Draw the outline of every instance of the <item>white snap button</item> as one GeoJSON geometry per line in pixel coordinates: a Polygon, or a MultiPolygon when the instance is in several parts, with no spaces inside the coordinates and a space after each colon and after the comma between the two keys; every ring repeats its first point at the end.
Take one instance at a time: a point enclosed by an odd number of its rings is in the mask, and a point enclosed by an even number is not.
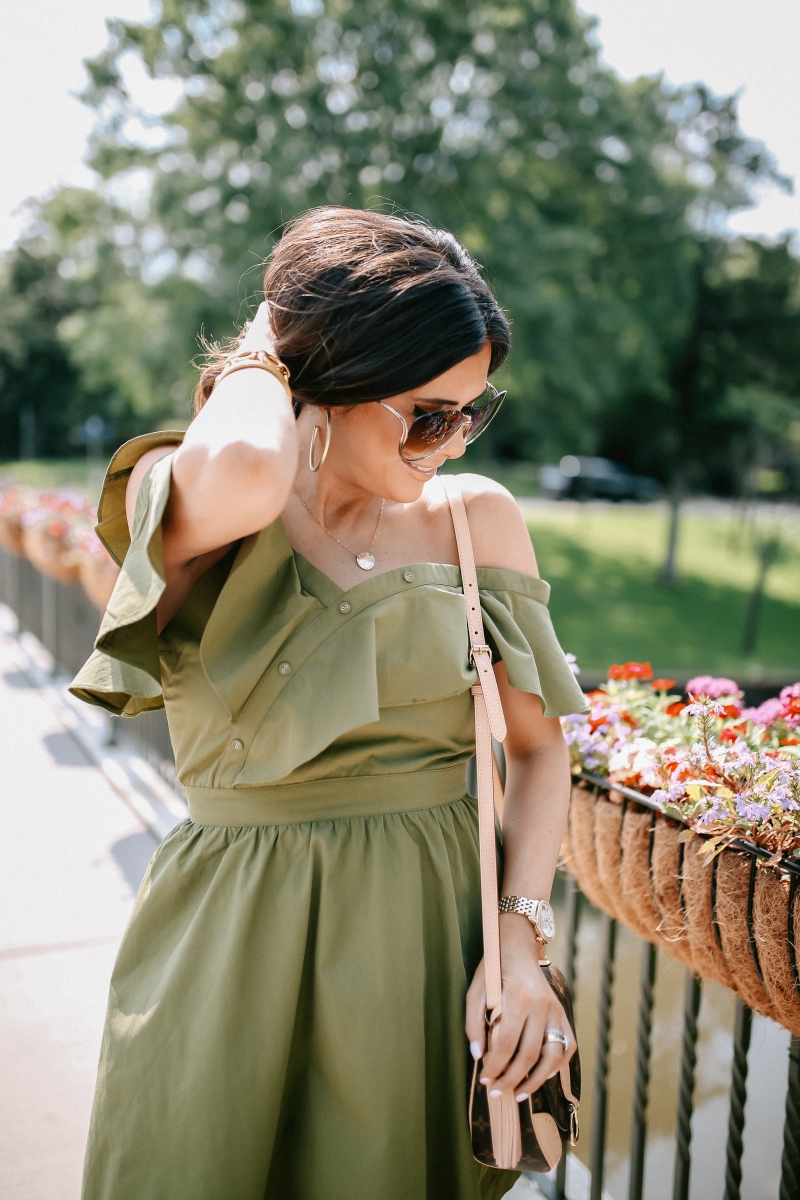
{"type": "Polygon", "coordinates": [[[287,662],[283,662],[279,664],[278,671],[280,674],[286,676],[291,672],[291,664],[287,662]]]}
{"type": "Polygon", "coordinates": [[[409,571],[405,571],[403,577],[406,582],[410,582],[414,581],[414,576],[413,572],[409,571]]]}
{"type": "Polygon", "coordinates": [[[348,614],[351,610],[351,604],[345,601],[339,604],[339,611],[343,614],[348,614]]]}
{"type": "Polygon", "coordinates": [[[243,748],[243,742],[236,738],[233,742],[233,749],[240,752],[243,748]]]}

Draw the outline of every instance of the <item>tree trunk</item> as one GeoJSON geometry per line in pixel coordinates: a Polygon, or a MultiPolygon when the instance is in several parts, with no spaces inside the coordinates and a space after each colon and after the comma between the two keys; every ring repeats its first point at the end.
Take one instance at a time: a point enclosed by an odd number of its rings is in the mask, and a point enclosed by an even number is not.
{"type": "Polygon", "coordinates": [[[677,476],[673,481],[670,493],[669,529],[666,555],[659,574],[659,582],[662,586],[671,587],[677,583],[677,552],[680,516],[683,494],[682,480],[677,476]]]}
{"type": "Polygon", "coordinates": [[[743,655],[751,655],[755,650],[766,579],[770,567],[777,557],[780,541],[778,537],[765,537],[758,545],[758,570],[756,580],[748,601],[743,630],[741,649],[743,655]]]}

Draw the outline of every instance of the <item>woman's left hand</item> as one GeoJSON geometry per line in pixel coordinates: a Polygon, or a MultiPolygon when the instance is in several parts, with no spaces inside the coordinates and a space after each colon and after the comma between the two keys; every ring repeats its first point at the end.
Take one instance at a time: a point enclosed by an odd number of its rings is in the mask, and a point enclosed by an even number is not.
{"type": "MultiPolygon", "coordinates": [[[[562,1005],[550,987],[539,963],[539,952],[533,929],[527,919],[516,914],[504,914],[500,916],[503,975],[502,1014],[492,1027],[491,1049],[484,1059],[481,1079],[491,1092],[513,1091],[518,1100],[525,1099],[539,1088],[544,1081],[558,1073],[575,1051],[576,1043],[562,1005]],[[566,1048],[556,1041],[544,1041],[545,1030],[561,1030],[568,1039],[566,1048]]],[[[466,1030],[473,1058],[479,1059],[484,1053],[486,1026],[486,993],[483,960],[477,970],[467,995],[466,1030]]]]}

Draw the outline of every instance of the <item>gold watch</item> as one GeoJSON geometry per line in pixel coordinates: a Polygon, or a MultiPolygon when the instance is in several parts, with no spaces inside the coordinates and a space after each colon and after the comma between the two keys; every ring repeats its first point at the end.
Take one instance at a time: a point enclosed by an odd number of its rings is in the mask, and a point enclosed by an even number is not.
{"type": "Polygon", "coordinates": [[[537,940],[545,944],[553,940],[555,933],[555,923],[553,909],[547,900],[533,900],[525,897],[515,896],[503,896],[499,902],[499,913],[515,913],[527,917],[534,928],[537,940]]]}

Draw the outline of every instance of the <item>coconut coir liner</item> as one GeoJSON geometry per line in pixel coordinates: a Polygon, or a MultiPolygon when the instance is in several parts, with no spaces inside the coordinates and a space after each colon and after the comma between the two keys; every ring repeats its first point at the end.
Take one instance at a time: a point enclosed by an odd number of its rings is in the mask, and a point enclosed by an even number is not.
{"type": "Polygon", "coordinates": [[[653,898],[660,916],[659,930],[666,950],[694,970],[694,965],[683,908],[681,892],[681,876],[682,846],[678,839],[682,827],[667,818],[659,818],[655,825],[652,854],[652,882],[653,898]]]}
{"type": "Polygon", "coordinates": [[[735,982],[717,940],[718,933],[714,921],[715,864],[701,854],[703,842],[698,836],[684,844],[682,896],[689,941],[694,966],[701,976],[710,978],[735,991],[735,982]]]}
{"type": "Polygon", "coordinates": [[[748,896],[751,866],[751,856],[727,848],[720,855],[717,862],[715,908],[717,923],[725,959],[737,992],[749,1007],[776,1021],[779,1019],[773,1004],[761,980],[753,958],[748,928],[748,896]]]}
{"type": "Polygon", "coordinates": [[[789,924],[789,881],[782,879],[774,869],[766,867],[757,870],[753,906],[753,924],[759,958],[766,987],[779,1022],[796,1035],[800,1036],[800,997],[796,990],[789,955],[788,938],[794,935],[794,923],[789,924]]]}
{"type": "Polygon", "coordinates": [[[599,877],[595,849],[594,822],[594,812],[595,800],[594,795],[581,787],[572,786],[569,820],[569,839],[574,873],[580,889],[593,905],[613,914],[613,910],[599,877]]]}
{"type": "Polygon", "coordinates": [[[624,827],[626,811],[623,805],[602,799],[595,804],[595,842],[599,875],[606,894],[613,899],[614,915],[640,936],[651,937],[655,924],[650,928],[645,924],[636,905],[629,902],[622,885],[622,862],[624,827]]]}
{"type": "Polygon", "coordinates": [[[603,890],[611,905],[609,910],[615,918],[627,923],[627,916],[620,902],[621,898],[620,869],[622,806],[599,797],[595,802],[594,811],[594,840],[596,855],[597,870],[603,890]]]}
{"type": "Polygon", "coordinates": [[[664,945],[663,939],[658,932],[661,916],[653,900],[650,857],[652,824],[656,814],[638,811],[628,807],[623,816],[621,843],[620,886],[626,910],[632,920],[633,928],[648,940],[657,945],[664,945]]]}

